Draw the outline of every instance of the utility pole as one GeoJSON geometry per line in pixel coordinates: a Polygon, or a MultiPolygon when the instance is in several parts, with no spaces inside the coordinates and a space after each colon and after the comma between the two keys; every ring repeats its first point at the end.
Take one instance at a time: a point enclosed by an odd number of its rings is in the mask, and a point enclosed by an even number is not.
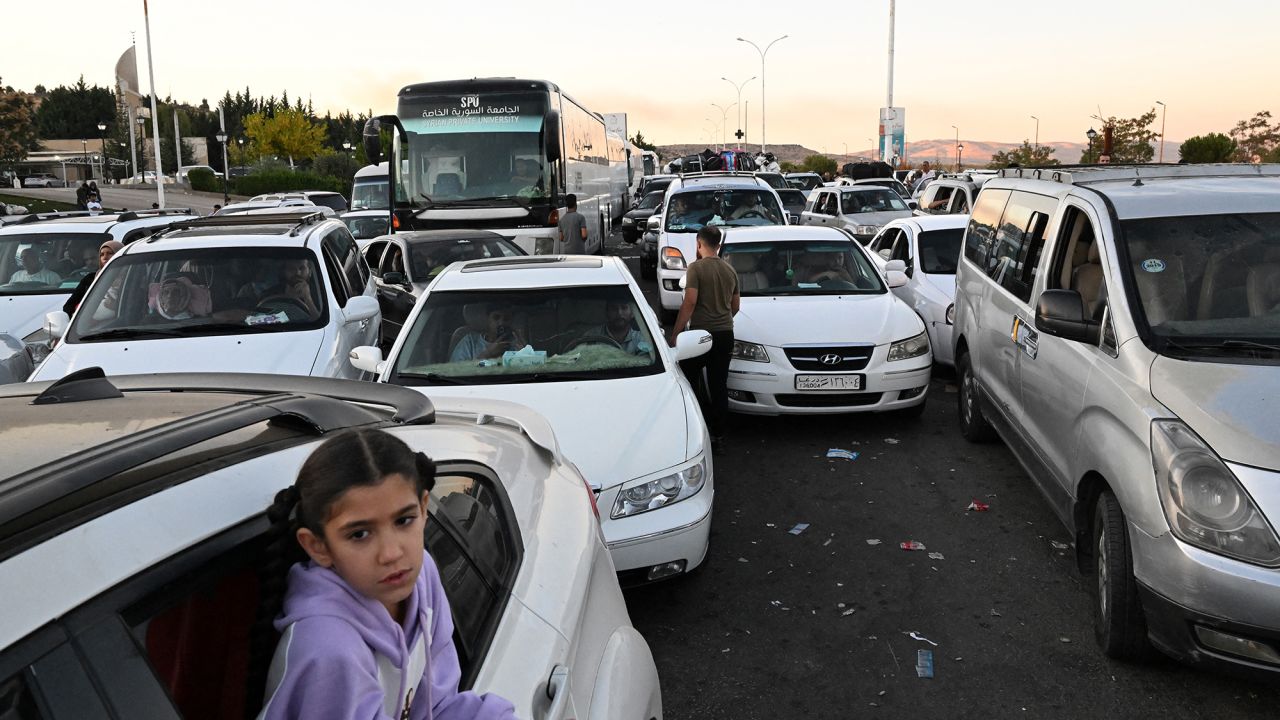
{"type": "Polygon", "coordinates": [[[1159,100],[1155,102],[1162,107],[1162,112],[1161,117],[1162,121],[1160,137],[1159,156],[1158,162],[1163,163],[1163,154],[1165,135],[1165,117],[1167,113],[1167,105],[1159,100]]]}
{"type": "Polygon", "coordinates": [[[154,78],[154,66],[149,21],[149,12],[147,0],[143,0],[148,56],[148,66],[149,72],[151,113],[153,126],[153,132],[152,136],[157,143],[153,153],[156,169],[158,205],[162,210],[165,206],[164,188],[161,155],[159,151],[160,137],[156,93],[157,91],[154,78]]]}
{"type": "Polygon", "coordinates": [[[1030,116],[1035,122],[1034,146],[1038,151],[1038,136],[1039,118],[1035,116],[1030,116]]]}
{"type": "MultiPolygon", "coordinates": [[[[886,108],[893,108],[894,53],[895,35],[896,0],[890,0],[889,11],[888,67],[886,108]]],[[[881,146],[879,160],[884,161],[890,154],[890,145],[892,141],[885,133],[882,122],[882,128],[880,140],[881,146]]]]}
{"type": "Polygon", "coordinates": [[[760,78],[762,82],[761,94],[762,98],[761,106],[762,118],[761,152],[767,151],[767,138],[766,121],[767,107],[765,91],[765,61],[768,50],[777,42],[787,38],[789,35],[784,35],[770,42],[763,50],[753,42],[740,37],[736,40],[749,44],[759,52],[761,60],[761,73],[760,78]]]}

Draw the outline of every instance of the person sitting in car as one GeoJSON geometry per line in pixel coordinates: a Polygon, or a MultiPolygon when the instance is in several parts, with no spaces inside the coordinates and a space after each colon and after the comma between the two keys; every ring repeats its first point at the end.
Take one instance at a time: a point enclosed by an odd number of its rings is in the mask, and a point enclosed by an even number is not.
{"type": "Polygon", "coordinates": [[[502,307],[492,307],[487,314],[487,329],[482,333],[473,329],[469,330],[456,345],[450,357],[450,362],[490,359],[500,357],[507,351],[517,351],[526,344],[518,332],[513,326],[513,314],[510,308],[502,307]]]}
{"type": "Polygon", "coordinates": [[[609,340],[625,352],[634,355],[643,355],[652,352],[653,346],[634,325],[634,311],[631,303],[627,301],[611,300],[605,303],[605,320],[604,324],[590,328],[581,337],[584,342],[592,342],[592,338],[609,340]]]}
{"type": "Polygon", "coordinates": [[[21,251],[20,258],[23,267],[11,276],[9,283],[38,283],[50,286],[56,286],[60,284],[61,278],[58,274],[44,267],[37,249],[33,247],[28,247],[21,251]]]}

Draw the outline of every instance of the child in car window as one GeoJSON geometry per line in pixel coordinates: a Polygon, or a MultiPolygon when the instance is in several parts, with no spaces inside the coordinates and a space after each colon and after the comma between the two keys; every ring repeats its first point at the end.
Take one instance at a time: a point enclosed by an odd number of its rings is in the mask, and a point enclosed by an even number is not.
{"type": "Polygon", "coordinates": [[[427,521],[428,490],[434,485],[435,463],[388,432],[366,429],[343,432],[320,445],[303,464],[295,484],[279,492],[268,510],[281,566],[286,551],[304,550],[309,559],[290,566],[282,612],[273,624],[282,633],[271,666],[261,718],[277,718],[498,719],[514,718],[512,704],[496,695],[459,692],[460,669],[449,605],[436,564],[424,549],[424,528],[427,521]]]}

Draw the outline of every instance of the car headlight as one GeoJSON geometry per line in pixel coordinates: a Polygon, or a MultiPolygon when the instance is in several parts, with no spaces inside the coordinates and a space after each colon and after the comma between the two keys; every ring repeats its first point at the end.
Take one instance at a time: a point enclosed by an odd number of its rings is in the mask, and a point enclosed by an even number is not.
{"type": "Polygon", "coordinates": [[[663,249],[663,266],[668,269],[673,270],[681,270],[685,269],[686,265],[685,259],[679,249],[669,246],[663,249]]]}
{"type": "Polygon", "coordinates": [[[878,234],[881,228],[880,226],[872,225],[856,225],[853,230],[854,233],[858,235],[874,235],[878,234]]]}
{"type": "Polygon", "coordinates": [[[1273,567],[1280,565],[1280,543],[1275,532],[1234,475],[1210,447],[1203,442],[1189,427],[1179,420],[1157,420],[1152,422],[1151,445],[1154,470],[1166,517],[1174,535],[1183,541],[1206,550],[1250,563],[1273,567]]]}
{"type": "Polygon", "coordinates": [[[769,359],[766,349],[763,345],[735,340],[732,347],[731,354],[731,358],[734,359],[768,363],[769,359]]]}
{"type": "Polygon", "coordinates": [[[707,471],[705,454],[691,464],[674,473],[649,481],[621,488],[611,513],[613,519],[632,516],[671,505],[694,495],[701,490],[705,483],[707,471]]]}
{"type": "Polygon", "coordinates": [[[634,218],[624,216],[621,221],[623,225],[634,225],[634,218]]]}
{"type": "Polygon", "coordinates": [[[929,352],[929,344],[927,332],[922,332],[918,335],[891,343],[886,361],[898,361],[922,356],[929,352]]]}
{"type": "Polygon", "coordinates": [[[42,327],[24,337],[22,340],[30,357],[33,364],[38,365],[48,356],[52,349],[51,344],[52,339],[46,329],[42,327]]]}
{"type": "Polygon", "coordinates": [[[954,302],[947,307],[945,314],[945,320],[948,325],[954,325],[955,313],[955,307],[954,302]]]}

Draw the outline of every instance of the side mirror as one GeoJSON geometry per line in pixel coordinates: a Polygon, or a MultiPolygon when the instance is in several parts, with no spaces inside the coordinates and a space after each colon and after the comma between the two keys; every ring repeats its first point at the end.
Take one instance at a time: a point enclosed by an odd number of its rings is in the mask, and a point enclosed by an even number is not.
{"type": "Polygon", "coordinates": [[[45,330],[51,340],[61,339],[65,333],[69,325],[70,320],[68,315],[64,311],[58,310],[46,314],[45,319],[45,330]]]}
{"type": "Polygon", "coordinates": [[[562,155],[561,146],[561,130],[559,113],[555,111],[551,111],[547,113],[544,127],[546,156],[549,162],[555,162],[560,160],[562,155]]]}
{"type": "Polygon", "coordinates": [[[1083,299],[1078,291],[1056,289],[1044,291],[1039,297],[1036,310],[1035,323],[1037,329],[1049,335],[1079,342],[1094,344],[1099,343],[1101,332],[1101,323],[1085,318],[1085,308],[1083,299]]]}
{"type": "Polygon", "coordinates": [[[408,285],[409,283],[404,273],[392,271],[384,274],[381,279],[385,284],[402,285],[408,285]]]}
{"type": "Polygon", "coordinates": [[[366,156],[369,164],[377,165],[382,162],[381,139],[381,122],[376,116],[366,121],[363,131],[362,140],[366,156]]]}
{"type": "Polygon", "coordinates": [[[913,211],[918,209],[920,204],[915,200],[907,199],[906,202],[907,207],[913,211]]]}
{"type": "Polygon", "coordinates": [[[880,251],[881,256],[889,261],[885,264],[884,269],[886,272],[901,272],[905,273],[906,269],[905,262],[899,259],[897,260],[888,260],[890,249],[886,248],[880,251]]]}
{"type": "Polygon", "coordinates": [[[705,330],[688,330],[678,334],[676,340],[675,355],[678,362],[695,358],[705,354],[712,348],[712,338],[709,332],[705,330]]]}
{"type": "Polygon", "coordinates": [[[363,295],[350,298],[344,308],[344,323],[349,324],[368,320],[379,314],[380,310],[378,301],[374,298],[363,295]]]}
{"type": "Polygon", "coordinates": [[[891,270],[886,272],[886,281],[890,289],[901,287],[907,284],[908,280],[908,276],[905,272],[897,270],[891,270]]]}
{"type": "Polygon", "coordinates": [[[349,360],[356,369],[375,374],[380,375],[385,366],[381,350],[373,346],[359,346],[351,350],[349,354],[349,360]]]}

